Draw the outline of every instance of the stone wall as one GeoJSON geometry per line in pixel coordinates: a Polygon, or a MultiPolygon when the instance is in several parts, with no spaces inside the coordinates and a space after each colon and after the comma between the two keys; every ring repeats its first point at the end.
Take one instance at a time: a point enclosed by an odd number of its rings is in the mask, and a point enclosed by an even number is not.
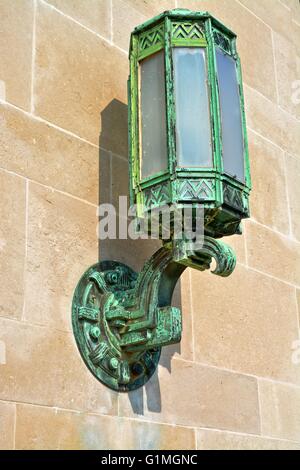
{"type": "Polygon", "coordinates": [[[299,345],[300,261],[300,8],[298,0],[41,0],[0,0],[0,221],[0,448],[33,449],[114,449],[118,448],[193,449],[300,448],[300,354],[292,350],[299,345]],[[138,269],[158,245],[154,242],[118,240],[99,244],[96,237],[96,209],[98,202],[116,201],[119,194],[127,194],[127,127],[126,84],[128,71],[127,54],[130,31],[135,25],[164,10],[176,7],[208,10],[237,33],[243,68],[253,187],[251,198],[252,218],[244,223],[244,235],[228,240],[237,251],[238,265],[230,279],[220,279],[208,273],[186,271],[176,291],[175,302],[182,307],[184,318],[184,336],[180,346],[165,348],[157,374],[145,388],[129,395],[113,393],[95,380],[81,360],[71,331],[70,308],[73,291],[82,273],[100,257],[119,259],[138,269]]]}

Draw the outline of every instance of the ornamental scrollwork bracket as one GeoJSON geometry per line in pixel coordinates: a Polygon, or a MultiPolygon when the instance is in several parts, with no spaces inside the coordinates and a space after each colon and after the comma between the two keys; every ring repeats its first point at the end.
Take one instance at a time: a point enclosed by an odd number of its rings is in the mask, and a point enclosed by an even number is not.
{"type": "Polygon", "coordinates": [[[145,264],[139,275],[126,265],[116,261],[103,261],[92,266],[84,273],[75,290],[72,308],[72,322],[77,345],[84,361],[96,378],[113,390],[126,392],[139,388],[147,382],[154,372],[158,364],[162,346],[180,342],[182,331],[182,321],[180,309],[171,306],[172,294],[178,279],[187,266],[202,270],[209,269],[213,257],[217,263],[213,273],[222,276],[229,276],[234,269],[236,261],[233,250],[223,242],[205,236],[199,249],[191,249],[188,242],[180,240],[164,244],[145,264]]]}

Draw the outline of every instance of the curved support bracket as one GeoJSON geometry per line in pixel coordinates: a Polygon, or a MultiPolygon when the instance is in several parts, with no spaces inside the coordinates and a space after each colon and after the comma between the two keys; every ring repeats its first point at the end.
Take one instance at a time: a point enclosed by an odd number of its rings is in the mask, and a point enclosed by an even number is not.
{"type": "Polygon", "coordinates": [[[87,366],[98,379],[110,388],[117,391],[130,391],[140,387],[146,383],[155,371],[159,360],[162,346],[180,342],[182,329],[181,310],[171,306],[172,294],[177,281],[185,268],[189,266],[203,271],[209,268],[213,257],[217,264],[213,273],[222,276],[229,276],[235,267],[235,256],[232,249],[224,243],[209,237],[204,237],[202,245],[195,251],[189,249],[189,243],[184,241],[171,242],[166,244],[147,261],[139,275],[123,264],[115,261],[104,261],[91,266],[84,274],[77,285],[74,295],[72,309],[72,320],[74,333],[79,350],[87,366]]]}

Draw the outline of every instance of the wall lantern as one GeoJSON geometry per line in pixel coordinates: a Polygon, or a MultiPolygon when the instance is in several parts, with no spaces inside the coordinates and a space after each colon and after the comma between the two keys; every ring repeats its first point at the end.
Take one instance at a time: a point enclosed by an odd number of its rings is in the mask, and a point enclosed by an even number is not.
{"type": "Polygon", "coordinates": [[[103,261],[89,268],[79,282],[74,294],[72,315],[74,334],[81,354],[90,371],[103,383],[116,391],[129,391],[140,387],[147,382],[157,367],[162,346],[180,341],[182,326],[180,310],[171,306],[172,293],[177,280],[187,266],[202,270],[208,269],[213,257],[217,263],[213,274],[228,276],[235,268],[235,256],[231,248],[218,239],[225,236],[241,233],[240,226],[241,219],[249,217],[250,176],[240,61],[236,49],[236,35],[209,14],[176,9],[164,13],[135,28],[131,36],[130,50],[129,103],[129,148],[130,194],[131,204],[137,204],[138,220],[149,225],[150,211],[172,206],[174,213],[190,207],[193,220],[194,209],[200,206],[204,214],[204,231],[203,244],[199,250],[190,251],[188,241],[175,239],[172,232],[167,240],[160,234],[164,245],[147,261],[139,275],[127,266],[117,261],[103,261]]]}

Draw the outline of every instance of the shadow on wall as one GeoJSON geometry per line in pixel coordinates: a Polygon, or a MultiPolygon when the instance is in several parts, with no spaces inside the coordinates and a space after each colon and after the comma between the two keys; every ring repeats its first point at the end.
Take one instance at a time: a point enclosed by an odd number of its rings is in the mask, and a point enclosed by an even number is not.
{"type": "MultiPolygon", "coordinates": [[[[157,240],[142,240],[118,239],[119,223],[125,220],[119,215],[119,196],[127,196],[129,202],[128,157],[128,146],[127,105],[114,98],[101,113],[101,132],[99,138],[99,204],[110,203],[115,206],[117,217],[117,235],[116,239],[99,240],[98,247],[99,262],[108,259],[116,260],[126,264],[138,272],[142,269],[145,262],[155,251],[161,247],[161,242],[157,240]]],[[[161,409],[161,402],[159,382],[157,372],[145,386],[145,390],[147,398],[147,410],[159,413],[161,409]]],[[[140,415],[144,415],[144,399],[143,388],[128,394],[133,411],[140,415]]],[[[180,343],[163,348],[160,364],[171,372],[171,360],[173,355],[180,352],[180,343]]],[[[180,280],[178,282],[174,292],[172,305],[181,308],[180,280]]]]}

